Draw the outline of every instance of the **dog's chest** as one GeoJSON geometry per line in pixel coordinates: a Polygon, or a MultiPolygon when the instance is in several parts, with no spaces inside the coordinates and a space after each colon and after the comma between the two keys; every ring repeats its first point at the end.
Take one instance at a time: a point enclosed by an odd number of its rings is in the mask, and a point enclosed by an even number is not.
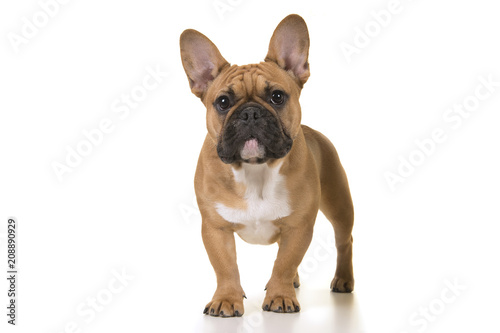
{"type": "Polygon", "coordinates": [[[244,198],[246,205],[246,209],[232,208],[220,203],[216,205],[217,212],[227,221],[244,225],[245,226],[237,231],[238,235],[247,242],[257,244],[269,244],[271,239],[277,234],[278,228],[271,222],[277,219],[290,215],[291,211],[288,201],[288,195],[285,182],[285,177],[279,173],[281,164],[274,167],[270,167],[266,164],[255,165],[247,164],[243,164],[242,168],[233,170],[235,182],[242,184],[246,188],[244,198]]]}

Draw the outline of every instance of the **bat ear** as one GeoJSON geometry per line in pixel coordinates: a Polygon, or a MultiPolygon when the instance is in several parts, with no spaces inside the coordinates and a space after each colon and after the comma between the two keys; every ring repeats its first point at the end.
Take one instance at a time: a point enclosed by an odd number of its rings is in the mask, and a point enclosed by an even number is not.
{"type": "Polygon", "coordinates": [[[180,51],[183,66],[189,81],[190,86],[193,93],[200,98],[204,95],[210,82],[214,80],[225,66],[230,65],[222,56],[217,48],[206,36],[195,30],[189,29],[183,32],[180,37],[180,51]]]}
{"type": "Polygon", "coordinates": [[[309,44],[310,44],[307,26],[303,18],[296,14],[292,14],[283,19],[276,28],[270,41],[269,48],[265,61],[271,61],[276,63],[282,68],[294,76],[301,86],[306,82],[310,74],[308,60],[309,44]]]}

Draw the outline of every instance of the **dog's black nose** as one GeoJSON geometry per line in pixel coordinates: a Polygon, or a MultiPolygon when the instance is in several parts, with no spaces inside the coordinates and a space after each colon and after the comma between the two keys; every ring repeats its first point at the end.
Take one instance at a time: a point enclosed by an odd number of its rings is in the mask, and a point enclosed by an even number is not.
{"type": "Polygon", "coordinates": [[[247,107],[241,111],[239,115],[239,119],[247,123],[250,123],[262,117],[262,111],[260,108],[256,107],[247,107]]]}

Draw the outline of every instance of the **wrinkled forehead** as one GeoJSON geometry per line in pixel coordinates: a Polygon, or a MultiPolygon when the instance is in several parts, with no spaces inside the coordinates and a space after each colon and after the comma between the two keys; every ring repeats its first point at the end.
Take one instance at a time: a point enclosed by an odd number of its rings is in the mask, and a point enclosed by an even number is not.
{"type": "Polygon", "coordinates": [[[258,64],[252,64],[240,66],[234,65],[228,68],[218,76],[214,83],[210,88],[210,92],[213,97],[226,93],[234,94],[237,99],[246,98],[253,96],[259,96],[271,90],[283,90],[290,94],[295,93],[298,88],[292,77],[273,63],[262,62],[258,64]]]}

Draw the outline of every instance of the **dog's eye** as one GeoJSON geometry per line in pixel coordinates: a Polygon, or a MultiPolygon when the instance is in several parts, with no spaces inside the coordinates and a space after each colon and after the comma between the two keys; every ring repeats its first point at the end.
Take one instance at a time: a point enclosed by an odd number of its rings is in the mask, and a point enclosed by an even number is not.
{"type": "Polygon", "coordinates": [[[280,105],[284,102],[285,96],[284,92],[279,90],[274,90],[271,95],[271,103],[275,105],[280,105]]]}
{"type": "Polygon", "coordinates": [[[219,112],[224,112],[228,111],[231,106],[231,103],[229,97],[225,95],[221,96],[216,100],[216,107],[219,112]]]}

